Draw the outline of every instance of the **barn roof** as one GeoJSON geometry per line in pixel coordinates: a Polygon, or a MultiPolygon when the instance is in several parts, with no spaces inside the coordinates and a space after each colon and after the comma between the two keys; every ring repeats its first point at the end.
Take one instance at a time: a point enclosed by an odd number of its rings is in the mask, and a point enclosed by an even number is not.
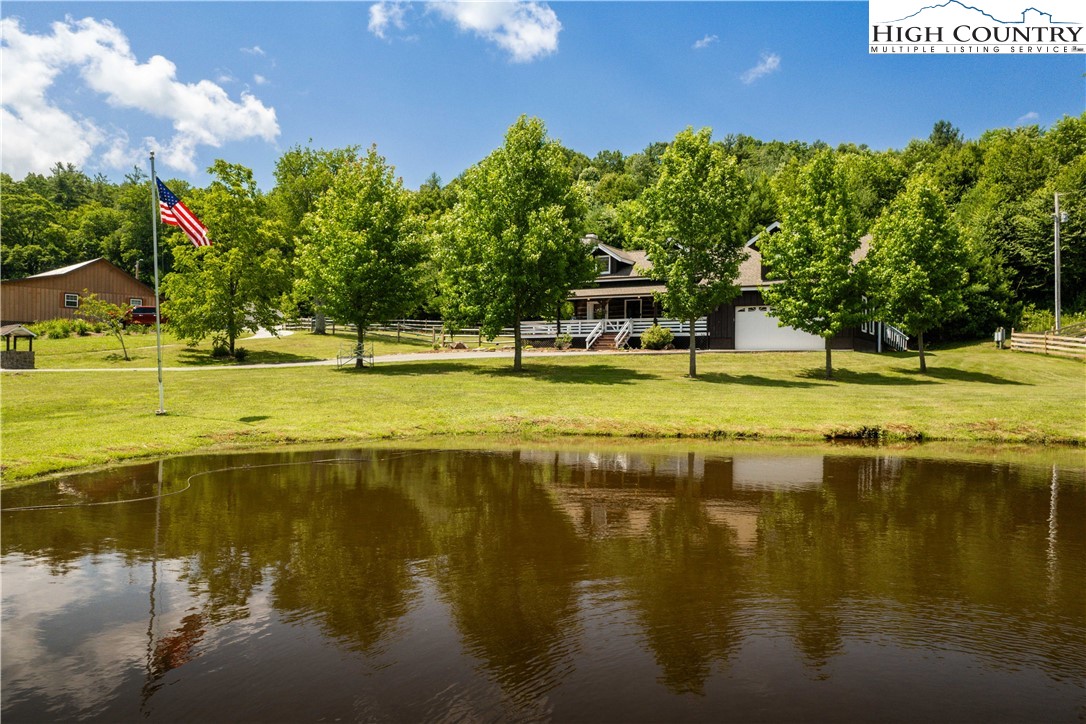
{"type": "Polygon", "coordinates": [[[103,256],[88,261],[82,262],[57,269],[44,272],[27,277],[25,279],[31,279],[65,275],[92,264],[99,261],[103,260],[103,256]]]}

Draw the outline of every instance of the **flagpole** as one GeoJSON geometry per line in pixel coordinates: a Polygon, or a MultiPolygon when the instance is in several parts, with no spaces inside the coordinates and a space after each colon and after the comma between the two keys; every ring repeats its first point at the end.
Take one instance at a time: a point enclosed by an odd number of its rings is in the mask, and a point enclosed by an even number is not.
{"type": "Polygon", "coordinates": [[[159,407],[155,415],[165,415],[164,402],[164,392],[162,366],[162,356],[159,282],[157,232],[158,224],[158,202],[157,179],[155,168],[155,154],[152,150],[150,154],[152,201],[152,220],[154,267],[156,335],[159,407]]]}

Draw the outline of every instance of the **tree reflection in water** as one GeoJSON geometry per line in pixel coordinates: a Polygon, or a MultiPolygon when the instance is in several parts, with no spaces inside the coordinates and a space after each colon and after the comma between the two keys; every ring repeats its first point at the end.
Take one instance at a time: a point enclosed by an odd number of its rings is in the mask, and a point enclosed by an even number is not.
{"type": "MultiPolygon", "coordinates": [[[[795,660],[817,686],[847,677],[857,687],[873,685],[849,656],[854,647],[892,641],[898,650],[962,652],[995,671],[1031,670],[1080,689],[1084,675],[1086,515],[1086,473],[1079,469],[1057,473],[1001,463],[979,464],[894,457],[749,450],[723,454],[666,455],[539,450],[480,452],[355,450],[176,459],[163,464],[165,488],[176,489],[189,477],[217,466],[223,471],[197,478],[185,494],[150,502],[4,514],[2,533],[5,573],[40,570],[44,587],[100,560],[115,559],[134,570],[171,571],[170,587],[151,628],[142,698],[158,697],[166,683],[185,685],[209,654],[260,644],[237,631],[271,615],[285,627],[315,627],[330,645],[367,663],[393,686],[406,641],[423,641],[432,616],[448,617],[461,651],[433,653],[444,661],[476,667],[472,675],[441,669],[410,685],[436,688],[386,710],[376,689],[377,711],[411,717],[430,715],[444,702],[468,716],[545,718],[573,711],[568,692],[590,691],[606,712],[605,686],[624,684],[622,671],[642,670],[630,659],[613,669],[614,681],[584,682],[585,671],[603,671],[599,641],[635,631],[634,648],[608,647],[655,663],[656,681],[633,689],[632,697],[664,703],[659,716],[669,711],[653,683],[673,697],[699,696],[710,707],[723,687],[738,702],[737,666],[759,641],[781,642],[776,667],[795,660]],[[492,682],[504,704],[492,707],[483,681],[492,682]],[[606,617],[594,619],[589,607],[607,599],[606,617]]],[[[52,494],[80,502],[142,496],[157,483],[158,468],[144,466],[63,481],[52,494]]],[[[3,662],[4,713],[18,719],[46,707],[58,715],[77,713],[22,673],[22,644],[12,650],[6,637],[3,662]]],[[[4,588],[5,621],[38,642],[33,661],[45,671],[51,666],[31,588],[23,597],[4,588]]],[[[49,501],[50,487],[4,497],[5,507],[49,501]]],[[[78,652],[94,623],[64,620],[78,652]]],[[[348,685],[329,671],[326,698],[348,685]]],[[[254,667],[273,682],[291,673],[254,667]]]]}

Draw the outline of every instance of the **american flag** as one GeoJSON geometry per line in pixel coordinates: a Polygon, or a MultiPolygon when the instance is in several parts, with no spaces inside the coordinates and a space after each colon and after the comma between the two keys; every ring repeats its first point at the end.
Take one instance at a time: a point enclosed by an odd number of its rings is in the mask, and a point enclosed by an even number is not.
{"type": "Polygon", "coordinates": [[[161,219],[163,223],[180,227],[196,247],[210,246],[211,242],[207,235],[207,230],[199,220],[180,200],[176,195],[167,188],[160,179],[156,179],[159,193],[159,202],[161,219]]]}

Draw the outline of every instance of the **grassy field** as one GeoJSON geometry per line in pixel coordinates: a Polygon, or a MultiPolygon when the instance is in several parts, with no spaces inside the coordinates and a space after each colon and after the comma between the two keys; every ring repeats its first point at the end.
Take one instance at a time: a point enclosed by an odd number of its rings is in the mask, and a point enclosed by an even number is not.
{"type": "MultiPolygon", "coordinates": [[[[34,347],[37,367],[42,369],[141,368],[156,366],[155,334],[151,333],[126,335],[125,342],[131,360],[124,361],[119,342],[115,337],[106,335],[35,340],[34,347]]],[[[334,334],[316,335],[306,332],[297,332],[281,338],[241,338],[235,345],[248,351],[244,365],[315,361],[335,358],[339,350],[353,347],[357,339],[353,332],[338,331],[334,334]]],[[[240,364],[232,359],[218,359],[211,356],[211,343],[209,339],[196,346],[189,346],[166,331],[163,335],[163,366],[170,367],[234,366],[240,364]]],[[[431,339],[404,335],[398,341],[395,333],[376,333],[368,336],[374,343],[375,355],[425,351],[431,349],[431,339]]]]}
{"type": "MultiPolygon", "coordinates": [[[[685,355],[612,354],[527,357],[525,373],[513,374],[508,356],[483,359],[385,363],[362,371],[324,367],[253,369],[193,369],[166,375],[166,416],[156,417],[157,387],[154,372],[4,373],[1,377],[3,432],[0,460],[5,484],[41,474],[135,458],[204,450],[305,442],[342,442],[432,436],[499,435],[538,438],[577,436],[751,438],[815,440],[838,437],[1078,444],[1086,443],[1086,366],[1077,361],[1001,351],[984,344],[936,350],[929,357],[929,375],[918,374],[915,354],[834,353],[837,380],[821,380],[822,353],[716,353],[699,355],[699,379],[687,379],[685,355]]],[[[305,335],[244,343],[253,350],[267,343],[269,354],[328,356],[324,344],[333,350],[341,342],[305,335]]],[[[84,366],[75,352],[63,366],[84,366]]]]}

